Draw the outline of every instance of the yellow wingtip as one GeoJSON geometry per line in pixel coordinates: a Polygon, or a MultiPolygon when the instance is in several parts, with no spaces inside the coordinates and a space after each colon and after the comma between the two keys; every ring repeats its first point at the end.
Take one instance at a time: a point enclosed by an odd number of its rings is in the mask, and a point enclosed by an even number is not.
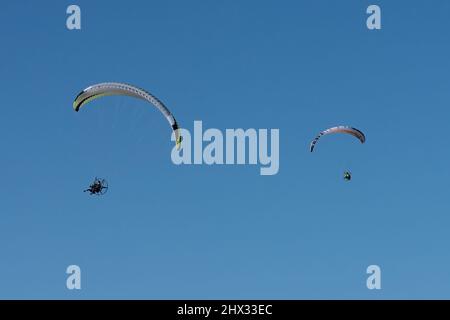
{"type": "Polygon", "coordinates": [[[181,136],[177,138],[176,143],[176,149],[179,150],[181,146],[181,143],[183,139],[182,140],[182,136],[181,136]]]}

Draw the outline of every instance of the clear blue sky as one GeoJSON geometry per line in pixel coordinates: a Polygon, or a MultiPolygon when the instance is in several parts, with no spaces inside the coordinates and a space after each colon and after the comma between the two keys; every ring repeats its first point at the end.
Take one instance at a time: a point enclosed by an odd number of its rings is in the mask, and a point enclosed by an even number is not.
{"type": "Polygon", "coordinates": [[[450,152],[447,146],[450,92],[449,1],[421,1],[115,1],[75,1],[82,9],[82,31],[67,31],[65,24],[68,1],[21,1],[4,2],[0,11],[1,116],[0,197],[0,298],[136,298],[141,299],[298,298],[450,298],[449,169],[450,152]],[[77,114],[71,109],[75,94],[88,85],[105,81],[122,81],[144,87],[163,100],[183,126],[192,130],[194,120],[202,120],[205,128],[280,128],[280,172],[274,176],[259,176],[259,166],[174,166],[171,161],[170,129],[163,117],[144,103],[130,98],[108,97],[77,114]],[[340,123],[354,126],[366,132],[367,142],[363,145],[345,135],[323,138],[314,154],[308,152],[309,141],[321,130],[340,123]],[[103,197],[91,197],[81,191],[96,175],[109,179],[110,191],[103,197]],[[366,27],[366,7],[374,2],[382,7],[382,31],[369,31],[366,27]],[[67,291],[65,268],[74,263],[82,269],[82,291],[67,291]],[[367,290],[365,269],[373,263],[382,268],[382,290],[367,290]],[[355,178],[346,184],[340,176],[347,167],[355,178]]]}

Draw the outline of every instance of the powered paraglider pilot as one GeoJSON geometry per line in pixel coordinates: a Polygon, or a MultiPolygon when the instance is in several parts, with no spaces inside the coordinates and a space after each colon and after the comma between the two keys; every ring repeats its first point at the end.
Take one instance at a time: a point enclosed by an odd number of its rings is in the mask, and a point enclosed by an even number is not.
{"type": "Polygon", "coordinates": [[[344,172],[344,180],[349,181],[351,180],[351,173],[349,171],[345,171],[347,172],[344,172]]]}
{"type": "Polygon", "coordinates": [[[101,179],[95,178],[94,182],[90,185],[88,189],[84,190],[84,192],[90,192],[90,195],[101,195],[105,194],[108,188],[108,185],[105,179],[101,179]]]}

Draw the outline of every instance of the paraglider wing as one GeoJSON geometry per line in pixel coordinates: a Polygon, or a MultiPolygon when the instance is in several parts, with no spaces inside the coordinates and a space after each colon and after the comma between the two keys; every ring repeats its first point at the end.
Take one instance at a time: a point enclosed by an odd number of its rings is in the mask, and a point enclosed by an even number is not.
{"type": "Polygon", "coordinates": [[[344,133],[349,134],[359,139],[361,143],[364,143],[366,139],[364,133],[357,129],[347,126],[336,126],[320,132],[310,144],[310,152],[313,152],[314,149],[316,144],[322,136],[335,133],[344,133]]]}
{"type": "Polygon", "coordinates": [[[181,144],[182,138],[179,132],[178,124],[172,114],[168,109],[157,97],[142,89],[128,84],[109,82],[107,83],[101,83],[90,86],[78,94],[73,103],[74,110],[78,112],[81,107],[82,107],[92,100],[105,96],[118,95],[125,95],[145,100],[157,108],[166,118],[170,124],[175,134],[176,144],[178,150],[181,144]]]}

